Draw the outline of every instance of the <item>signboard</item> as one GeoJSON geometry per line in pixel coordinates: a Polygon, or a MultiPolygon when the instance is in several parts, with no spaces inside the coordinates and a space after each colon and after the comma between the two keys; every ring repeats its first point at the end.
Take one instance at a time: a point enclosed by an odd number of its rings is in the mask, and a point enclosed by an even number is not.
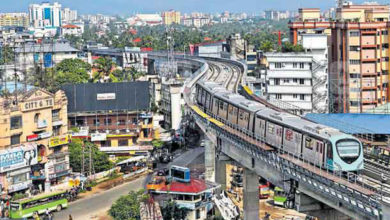
{"type": "Polygon", "coordinates": [[[31,181],[32,180],[28,181],[12,185],[9,185],[8,188],[8,192],[14,192],[19,191],[24,189],[29,188],[32,183],[31,181]]]}
{"type": "Polygon", "coordinates": [[[91,136],[91,141],[104,141],[108,138],[107,137],[106,133],[92,133],[91,136]]]}
{"type": "Polygon", "coordinates": [[[38,134],[40,140],[41,139],[48,138],[52,136],[52,132],[50,131],[46,132],[43,132],[38,134]]]}
{"type": "Polygon", "coordinates": [[[33,141],[35,141],[39,139],[38,134],[32,134],[34,135],[30,135],[26,137],[26,138],[28,142],[33,141]]]}
{"type": "Polygon", "coordinates": [[[21,105],[22,109],[22,111],[27,111],[39,109],[43,108],[52,107],[54,105],[54,101],[53,98],[47,98],[49,99],[45,99],[34,101],[30,101],[25,103],[21,105]]]}
{"type": "Polygon", "coordinates": [[[47,127],[47,122],[44,118],[44,120],[38,120],[37,127],[39,128],[43,128],[47,127]]]}
{"type": "Polygon", "coordinates": [[[97,96],[97,100],[115,100],[116,98],[116,93],[98,93],[97,96]]]}
{"type": "Polygon", "coordinates": [[[5,150],[0,151],[0,172],[4,172],[21,168],[27,166],[29,166],[34,165],[38,163],[37,154],[37,146],[34,144],[26,144],[24,145],[19,146],[21,147],[16,147],[11,149],[5,150]]]}
{"type": "Polygon", "coordinates": [[[89,133],[89,127],[80,127],[78,131],[76,132],[71,132],[72,137],[87,137],[89,133]]]}
{"type": "Polygon", "coordinates": [[[71,141],[70,140],[69,135],[61,135],[63,136],[59,136],[50,138],[49,143],[49,147],[54,147],[67,144],[71,141]]]}

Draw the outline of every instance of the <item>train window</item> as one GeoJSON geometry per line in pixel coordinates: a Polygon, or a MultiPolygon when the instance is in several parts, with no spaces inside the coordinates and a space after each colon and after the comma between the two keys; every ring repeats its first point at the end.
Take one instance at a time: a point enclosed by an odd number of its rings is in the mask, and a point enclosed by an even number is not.
{"type": "Polygon", "coordinates": [[[236,117],[237,113],[237,108],[233,108],[233,115],[235,115],[236,117]]]}
{"type": "Polygon", "coordinates": [[[305,140],[305,147],[309,149],[313,150],[312,141],[312,139],[308,137],[306,137],[305,140]]]}
{"type": "Polygon", "coordinates": [[[219,101],[219,109],[222,110],[223,110],[223,105],[225,104],[221,101],[219,101]]]}
{"type": "Polygon", "coordinates": [[[289,141],[293,141],[293,131],[289,130],[291,129],[286,129],[285,134],[285,140],[289,141]]]}
{"type": "Polygon", "coordinates": [[[268,124],[268,133],[270,134],[274,134],[274,125],[272,124],[268,124]]]}
{"type": "Polygon", "coordinates": [[[231,115],[233,112],[233,107],[231,106],[229,106],[229,114],[231,115]]]}
{"type": "Polygon", "coordinates": [[[317,141],[316,146],[316,152],[319,152],[319,143],[317,141]]]}
{"type": "Polygon", "coordinates": [[[319,144],[320,148],[320,152],[322,155],[323,151],[323,143],[321,143],[319,144]]]}
{"type": "Polygon", "coordinates": [[[240,112],[239,115],[240,120],[242,120],[244,117],[242,112],[240,112]]]}
{"type": "Polygon", "coordinates": [[[227,103],[223,103],[223,110],[227,110],[227,103]]]}
{"type": "Polygon", "coordinates": [[[219,100],[215,99],[215,108],[218,108],[218,101],[219,100]]]}

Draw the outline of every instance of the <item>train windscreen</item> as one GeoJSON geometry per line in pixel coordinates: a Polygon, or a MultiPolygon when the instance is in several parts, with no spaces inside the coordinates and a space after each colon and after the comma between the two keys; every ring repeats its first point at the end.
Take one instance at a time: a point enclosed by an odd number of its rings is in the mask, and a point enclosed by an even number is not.
{"type": "Polygon", "coordinates": [[[360,154],[360,144],[358,141],[350,139],[345,139],[347,140],[341,140],[336,143],[336,147],[339,155],[341,158],[341,159],[350,164],[358,158],[360,154]]]}

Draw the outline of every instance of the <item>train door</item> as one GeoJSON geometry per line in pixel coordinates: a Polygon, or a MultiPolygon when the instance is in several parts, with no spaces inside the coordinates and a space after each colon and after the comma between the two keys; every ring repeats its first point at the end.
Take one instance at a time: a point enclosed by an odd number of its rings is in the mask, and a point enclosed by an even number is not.
{"type": "Polygon", "coordinates": [[[283,143],[283,150],[293,154],[298,155],[302,152],[301,148],[302,146],[301,141],[302,143],[302,134],[298,132],[288,128],[284,128],[283,143]]]}
{"type": "Polygon", "coordinates": [[[280,147],[282,146],[283,132],[283,127],[268,121],[267,123],[266,136],[267,143],[275,147],[281,148],[280,147]]]}
{"type": "Polygon", "coordinates": [[[214,97],[214,105],[212,113],[215,115],[218,115],[219,111],[219,100],[218,99],[214,97]]]}
{"type": "Polygon", "coordinates": [[[322,167],[324,165],[323,163],[324,159],[323,154],[324,156],[324,143],[320,141],[316,140],[316,163],[318,163],[318,165],[322,167]]]}
{"type": "Polygon", "coordinates": [[[239,113],[238,122],[239,127],[244,129],[248,130],[249,126],[249,112],[246,111],[241,109],[238,109],[238,115],[239,113]]]}
{"type": "Polygon", "coordinates": [[[326,146],[326,166],[331,170],[333,170],[333,152],[332,145],[331,143],[327,143],[326,146]]]}
{"type": "Polygon", "coordinates": [[[228,121],[229,121],[234,124],[237,124],[237,107],[233,106],[234,105],[229,104],[228,109],[228,121]]]}
{"type": "Polygon", "coordinates": [[[255,133],[256,138],[260,140],[260,141],[264,141],[265,137],[265,120],[262,119],[258,117],[256,117],[255,122],[254,135],[255,133]]]}
{"type": "Polygon", "coordinates": [[[210,94],[208,93],[206,93],[205,104],[205,109],[208,111],[210,108],[210,94]]]}

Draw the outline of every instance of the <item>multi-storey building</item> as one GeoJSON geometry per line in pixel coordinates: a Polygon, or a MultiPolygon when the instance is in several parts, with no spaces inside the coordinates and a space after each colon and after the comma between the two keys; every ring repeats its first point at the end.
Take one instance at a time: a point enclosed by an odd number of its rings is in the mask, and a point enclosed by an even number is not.
{"type": "Polygon", "coordinates": [[[153,149],[151,142],[154,136],[153,131],[153,118],[150,109],[149,82],[143,82],[107,83],[94,83],[70,85],[65,85],[63,88],[69,100],[68,111],[68,126],[71,128],[76,128],[81,132],[76,132],[73,137],[85,138],[91,141],[98,146],[100,150],[114,156],[142,153],[149,150],[153,149]]]}
{"type": "Polygon", "coordinates": [[[336,11],[336,19],[331,21],[322,20],[319,15],[319,9],[300,9],[300,15],[298,20],[290,24],[291,41],[296,44],[299,43],[301,33],[325,33],[331,36],[329,57],[330,89],[330,103],[332,112],[364,112],[368,110],[387,103],[389,100],[389,85],[388,80],[389,76],[388,72],[389,66],[389,29],[390,25],[389,20],[389,6],[369,4],[359,5],[346,4],[339,6],[336,11]]]}
{"type": "Polygon", "coordinates": [[[29,7],[29,17],[32,27],[37,28],[54,27],[59,28],[62,24],[61,4],[57,3],[59,2],[54,2],[53,4],[47,3],[49,2],[45,2],[41,4],[31,4],[29,7]]]}
{"type": "Polygon", "coordinates": [[[298,53],[291,52],[289,53],[264,53],[267,62],[266,79],[267,83],[265,91],[270,101],[277,100],[287,103],[286,108],[292,107],[293,108],[297,107],[301,109],[301,113],[313,112],[322,113],[328,112],[328,64],[327,35],[322,35],[309,34],[303,36],[303,45],[306,51],[298,53]]]}
{"type": "Polygon", "coordinates": [[[61,11],[61,15],[62,23],[68,24],[72,22],[77,20],[78,17],[77,10],[72,10],[69,8],[65,8],[61,11]]]}
{"type": "Polygon", "coordinates": [[[164,128],[168,130],[170,129],[179,130],[182,118],[182,107],[183,103],[182,96],[183,81],[175,80],[168,81],[162,82],[161,89],[161,103],[160,107],[162,112],[164,116],[164,128]]]}
{"type": "Polygon", "coordinates": [[[180,14],[182,14],[178,11],[171,10],[169,11],[162,12],[162,14],[161,16],[163,20],[163,24],[168,25],[170,25],[174,23],[176,24],[180,24],[181,18],[180,14]]]}
{"type": "Polygon", "coordinates": [[[0,27],[9,26],[17,26],[28,27],[29,25],[29,21],[28,14],[26,13],[1,13],[0,16],[0,27]]]}
{"type": "Polygon", "coordinates": [[[39,186],[44,190],[50,190],[50,185],[60,181],[70,172],[68,149],[67,145],[69,141],[67,125],[67,100],[65,95],[61,90],[53,94],[41,89],[35,88],[28,86],[25,91],[23,85],[18,85],[18,89],[23,89],[23,93],[19,90],[15,92],[13,86],[10,84],[6,86],[7,90],[12,92],[10,96],[4,96],[0,97],[1,108],[0,123],[0,156],[2,159],[0,166],[0,182],[3,193],[7,193],[11,194],[20,191],[24,191],[30,188],[32,184],[39,186]]]}

